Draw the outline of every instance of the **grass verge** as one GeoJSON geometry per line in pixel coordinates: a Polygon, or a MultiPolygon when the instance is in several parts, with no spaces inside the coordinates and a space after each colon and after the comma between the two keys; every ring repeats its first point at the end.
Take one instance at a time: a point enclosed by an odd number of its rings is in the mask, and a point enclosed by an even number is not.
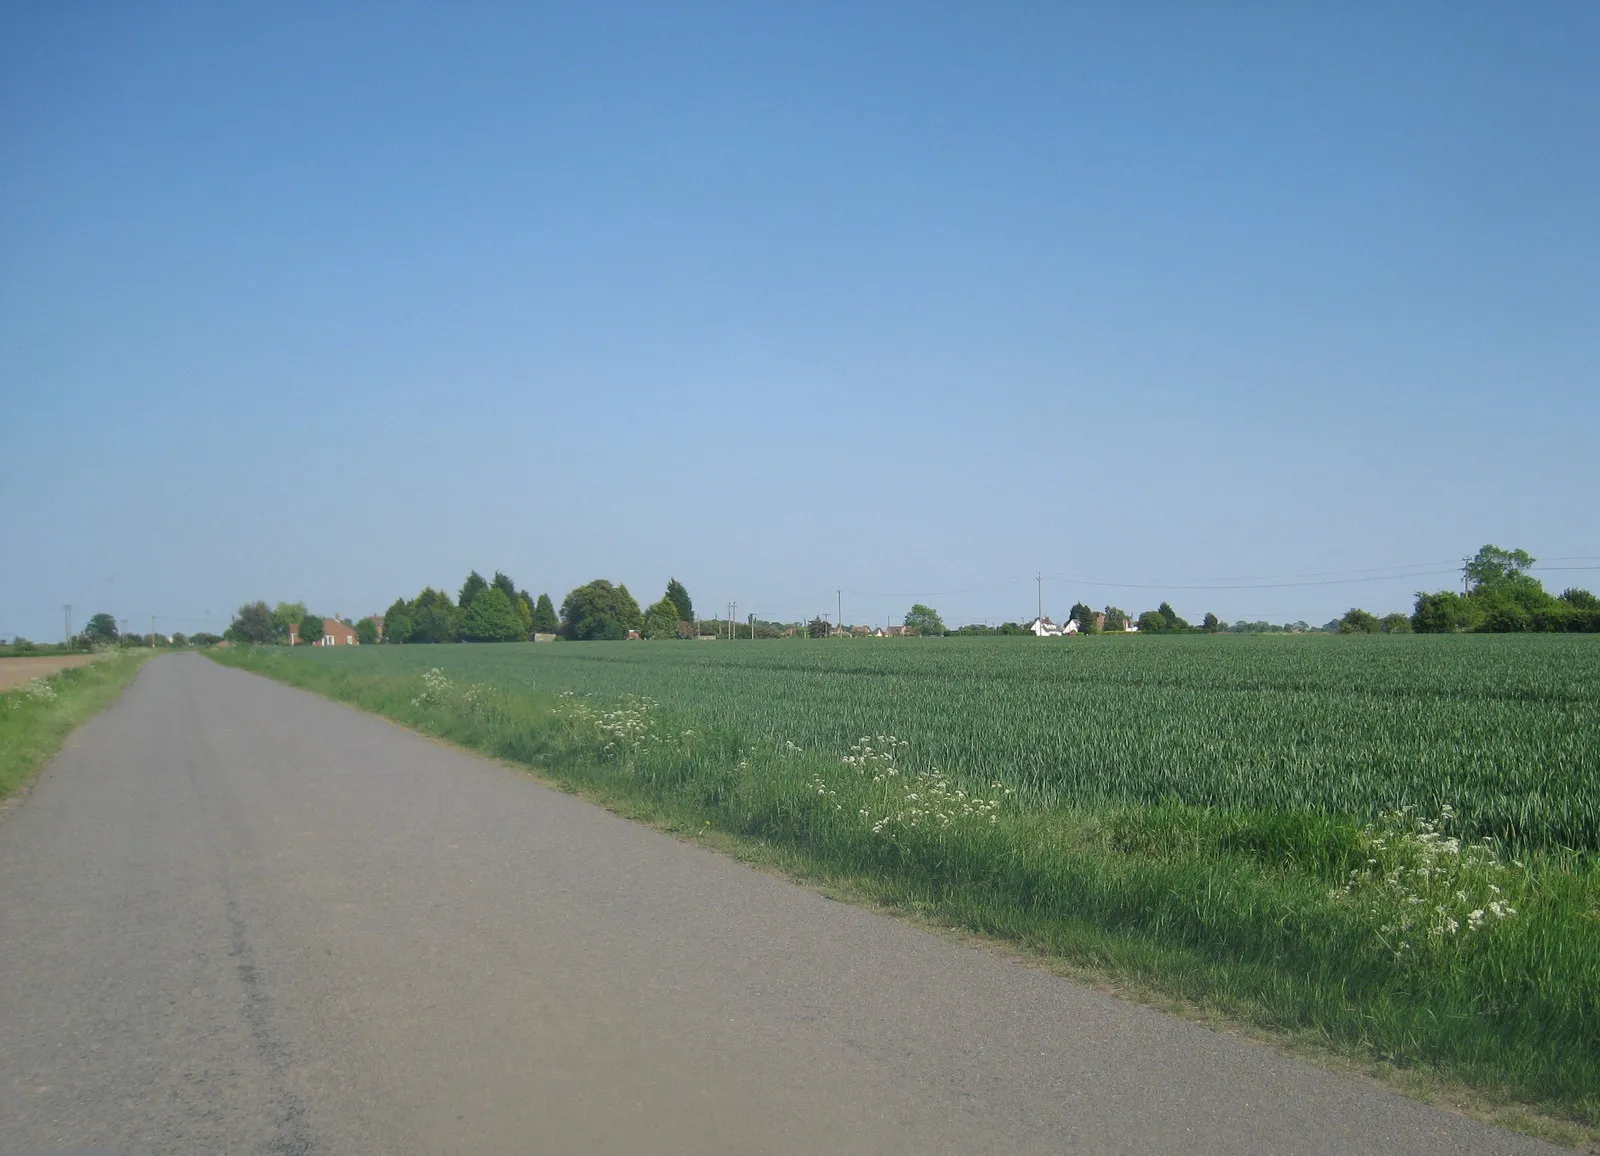
{"type": "Polygon", "coordinates": [[[153,652],[145,648],[108,652],[85,665],[68,668],[0,694],[0,802],[28,785],[73,729],[114,701],[153,652]]]}
{"type": "Polygon", "coordinates": [[[736,732],[695,730],[641,698],[607,705],[531,689],[515,693],[450,680],[437,670],[418,677],[341,668],[263,650],[218,654],[217,659],[346,701],[445,740],[538,770],[541,778],[667,830],[694,836],[823,889],[940,926],[1012,944],[1030,959],[1196,1018],[1265,1033],[1301,1052],[1331,1056],[1414,1094],[1568,1144],[1595,1143],[1600,1116],[1600,1023],[1600,875],[1591,859],[1571,853],[1461,843],[1450,834],[1451,815],[1392,814],[1377,825],[1307,813],[1230,812],[1178,806],[1031,810],[1012,804],[1003,782],[957,784],[916,763],[902,741],[873,736],[843,753],[747,742],[736,732]]]}

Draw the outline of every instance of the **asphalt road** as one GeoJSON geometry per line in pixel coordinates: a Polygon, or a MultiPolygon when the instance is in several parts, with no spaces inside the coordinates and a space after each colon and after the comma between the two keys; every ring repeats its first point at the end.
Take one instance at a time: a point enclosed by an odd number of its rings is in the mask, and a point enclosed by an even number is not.
{"type": "Polygon", "coordinates": [[[0,1152],[89,1149],[166,1153],[842,1154],[847,1153],[1528,1153],[1557,1150],[1425,1106],[812,894],[536,785],[513,770],[430,743],[382,721],[195,656],[157,658],[116,705],[74,735],[26,803],[0,825],[0,1152]]]}

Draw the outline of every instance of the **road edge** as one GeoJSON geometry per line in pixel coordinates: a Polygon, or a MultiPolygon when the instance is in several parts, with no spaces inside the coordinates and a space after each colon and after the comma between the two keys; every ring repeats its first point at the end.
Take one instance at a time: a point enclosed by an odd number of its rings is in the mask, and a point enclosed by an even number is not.
{"type": "Polygon", "coordinates": [[[886,916],[953,942],[1091,989],[1100,994],[1151,1009],[1220,1034],[1253,1043],[1298,1062],[1369,1083],[1434,1108],[1580,1152],[1600,1156],[1600,1129],[1538,1111],[1525,1104],[1416,1069],[1399,1067],[1332,1047],[1313,1033],[1273,1032],[1177,996],[1068,962],[1015,941],[998,938],[930,918],[910,908],[884,901],[853,879],[835,874],[792,849],[715,830],[687,827],[675,818],[654,813],[637,799],[571,785],[543,773],[537,766],[512,761],[420,730],[346,700],[245,667],[217,663],[353,711],[445,749],[493,763],[557,793],[587,802],[609,813],[828,898],[886,916]]]}

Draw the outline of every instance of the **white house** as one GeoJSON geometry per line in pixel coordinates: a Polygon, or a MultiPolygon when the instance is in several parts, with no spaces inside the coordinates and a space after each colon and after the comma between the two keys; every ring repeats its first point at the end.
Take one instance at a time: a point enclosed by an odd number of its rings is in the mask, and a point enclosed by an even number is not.
{"type": "Polygon", "coordinates": [[[1071,620],[1063,626],[1059,626],[1047,617],[1036,618],[1026,629],[1040,637],[1060,637],[1079,633],[1079,625],[1075,620],[1071,620]]]}

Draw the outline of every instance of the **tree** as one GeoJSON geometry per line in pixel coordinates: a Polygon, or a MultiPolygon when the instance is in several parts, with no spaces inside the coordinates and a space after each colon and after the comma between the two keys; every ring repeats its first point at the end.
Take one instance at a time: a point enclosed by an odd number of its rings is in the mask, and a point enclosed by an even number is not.
{"type": "Polygon", "coordinates": [[[548,593],[542,593],[533,607],[532,616],[531,632],[544,633],[557,633],[561,627],[552,601],[548,593]]]}
{"type": "Polygon", "coordinates": [[[1069,616],[1070,620],[1077,622],[1081,633],[1097,633],[1095,612],[1086,604],[1079,602],[1073,605],[1069,616]]]}
{"type": "Polygon", "coordinates": [[[384,642],[399,644],[410,642],[414,631],[414,618],[411,605],[405,599],[397,599],[386,611],[384,617],[384,642]]]}
{"type": "Polygon", "coordinates": [[[671,600],[675,605],[679,621],[691,623],[695,622],[693,608],[689,593],[680,581],[672,576],[667,584],[665,596],[671,600]]]}
{"type": "Polygon", "coordinates": [[[1521,549],[1504,550],[1492,544],[1485,544],[1466,565],[1466,574],[1474,593],[1512,583],[1528,577],[1527,572],[1535,563],[1536,559],[1521,549]]]}
{"type": "Polygon", "coordinates": [[[1170,630],[1168,618],[1158,610],[1147,610],[1139,615],[1137,621],[1137,628],[1140,633],[1164,633],[1170,630]]]}
{"type": "Polygon", "coordinates": [[[1559,595],[1559,600],[1567,605],[1578,609],[1591,610],[1600,610],[1600,599],[1588,590],[1577,588],[1568,588],[1559,595]]]}
{"type": "Polygon", "coordinates": [[[510,598],[500,588],[491,586],[477,593],[461,614],[461,635],[467,642],[497,642],[516,641],[523,637],[521,621],[510,598]]]}
{"type": "Polygon", "coordinates": [[[86,626],[83,634],[91,643],[100,644],[108,644],[115,643],[118,638],[118,630],[115,620],[110,614],[102,612],[93,615],[86,626]]]}
{"type": "Polygon", "coordinates": [[[379,641],[377,628],[376,624],[371,617],[363,617],[355,625],[358,641],[361,645],[374,645],[379,641]]]}
{"type": "Polygon", "coordinates": [[[1225,629],[1225,625],[1213,612],[1207,612],[1204,616],[1202,624],[1205,631],[1209,633],[1217,633],[1225,629]]]}
{"type": "Polygon", "coordinates": [[[1495,604],[1489,607],[1477,629],[1483,632],[1500,633],[1523,632],[1530,628],[1530,617],[1527,611],[1514,601],[1506,600],[1495,604]]]}
{"type": "Polygon", "coordinates": [[[276,638],[277,626],[273,613],[263,600],[242,605],[236,613],[228,629],[228,635],[236,641],[252,644],[268,644],[276,638]]]}
{"type": "Polygon", "coordinates": [[[488,583],[474,569],[468,575],[460,591],[456,605],[464,611],[468,608],[472,600],[488,588],[488,583]]]}
{"type": "Polygon", "coordinates": [[[807,625],[807,633],[810,638],[827,638],[829,631],[829,624],[819,616],[812,619],[807,625]]]}
{"type": "Polygon", "coordinates": [[[1431,593],[1417,592],[1415,608],[1411,620],[1414,630],[1420,633],[1439,633],[1471,629],[1481,618],[1481,609],[1469,599],[1449,591],[1431,593]]]}
{"type": "Polygon", "coordinates": [[[426,587],[419,595],[412,608],[412,631],[408,641],[419,643],[442,643],[454,641],[456,635],[457,619],[456,610],[447,592],[426,587]]]}
{"type": "Polygon", "coordinates": [[[509,602],[514,606],[517,598],[517,590],[512,579],[501,571],[496,570],[490,584],[494,588],[501,590],[509,602]]]}
{"type": "Polygon", "coordinates": [[[1165,621],[1167,630],[1176,632],[1187,631],[1192,629],[1189,623],[1177,615],[1169,603],[1163,601],[1158,608],[1157,612],[1165,621]]]}
{"type": "Polygon", "coordinates": [[[678,635],[679,617],[680,607],[670,596],[664,596],[646,612],[644,634],[646,638],[654,640],[676,639],[678,635]]]}
{"type": "Polygon", "coordinates": [[[1400,613],[1392,613],[1384,616],[1380,621],[1381,632],[1392,634],[1397,633],[1412,633],[1412,625],[1409,617],[1400,613]]]}
{"type": "Polygon", "coordinates": [[[306,613],[296,625],[300,642],[307,645],[314,645],[322,639],[324,635],[323,619],[317,615],[306,613]]]}
{"type": "Polygon", "coordinates": [[[1120,608],[1108,605],[1104,610],[1105,618],[1104,631],[1109,632],[1117,632],[1126,630],[1128,620],[1126,612],[1120,608]]]}
{"type": "Polygon", "coordinates": [[[1362,609],[1352,608],[1338,620],[1338,632],[1342,634],[1374,634],[1379,632],[1380,623],[1376,616],[1362,609]]]}
{"type": "Polygon", "coordinates": [[[308,613],[306,606],[298,602],[279,602],[274,608],[272,614],[275,625],[275,638],[280,641],[286,641],[291,627],[298,628],[308,613]]]}
{"type": "Polygon", "coordinates": [[[574,641],[616,639],[625,638],[628,631],[640,629],[643,624],[643,617],[636,601],[624,585],[614,585],[605,579],[597,579],[568,593],[561,606],[562,632],[566,638],[574,641]]]}
{"type": "Polygon", "coordinates": [[[183,632],[175,632],[171,637],[171,644],[174,648],[183,647],[187,648],[190,644],[190,640],[183,632]]]}
{"type": "Polygon", "coordinates": [[[945,626],[938,612],[930,607],[920,603],[914,605],[907,613],[903,620],[904,627],[920,635],[941,636],[945,633],[945,626]]]}
{"type": "Polygon", "coordinates": [[[517,592],[514,605],[522,625],[522,635],[525,640],[533,633],[533,618],[534,606],[532,598],[524,589],[517,592]]]}

